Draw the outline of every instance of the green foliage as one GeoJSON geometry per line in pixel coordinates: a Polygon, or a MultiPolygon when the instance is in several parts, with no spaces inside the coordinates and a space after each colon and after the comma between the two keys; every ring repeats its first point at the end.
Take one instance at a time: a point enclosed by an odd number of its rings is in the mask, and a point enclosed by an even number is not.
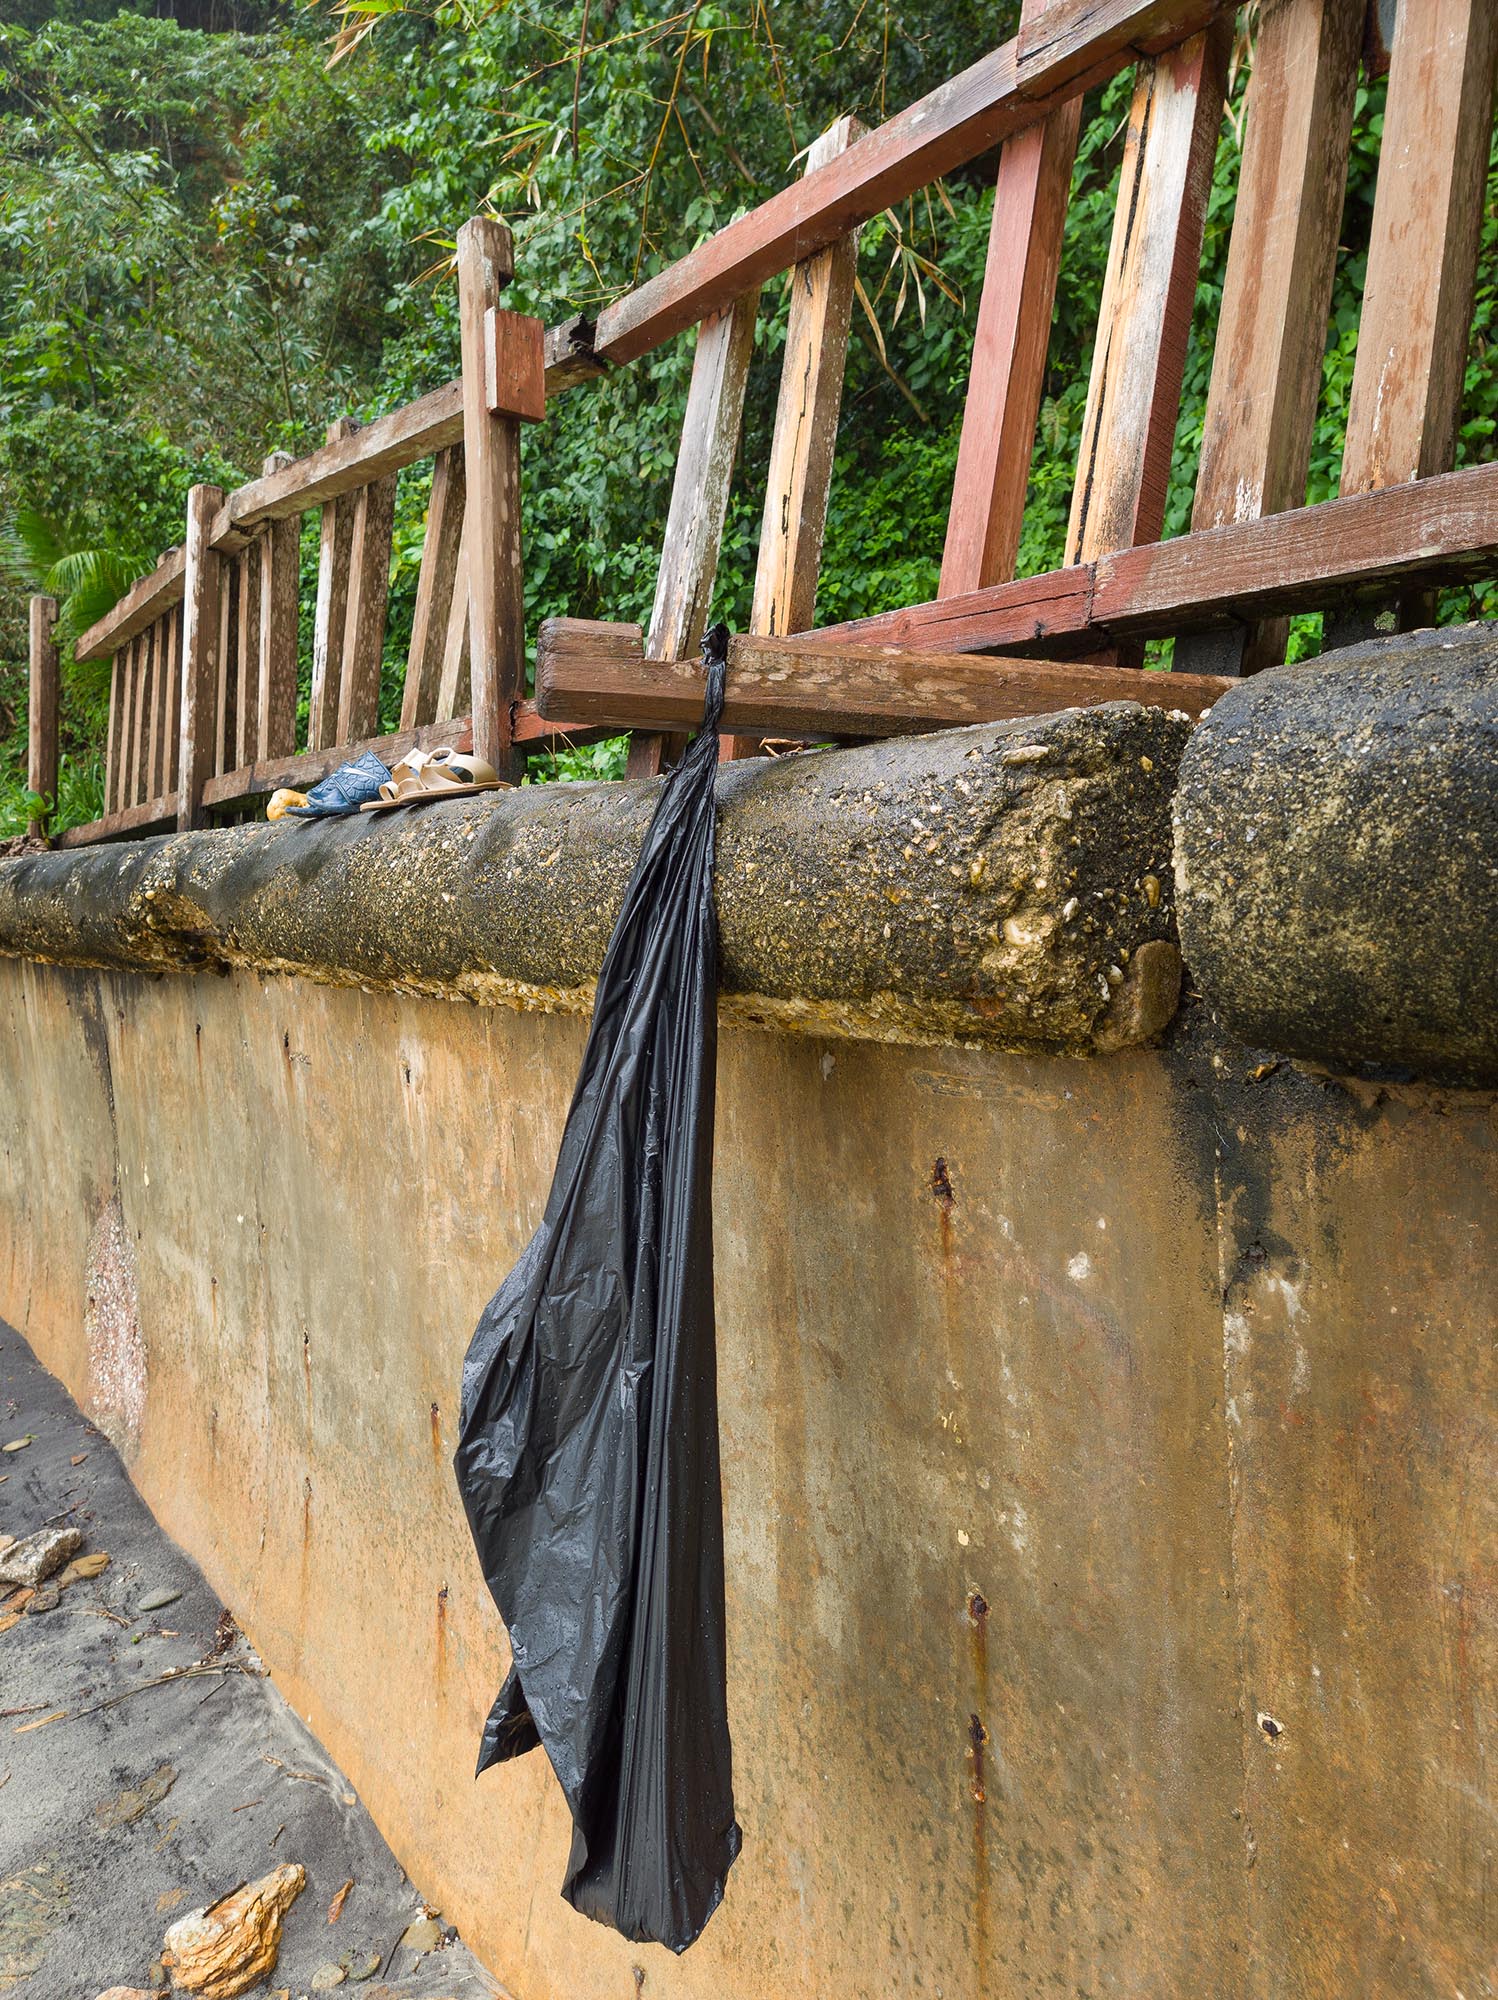
{"type": "MultiPolygon", "coordinates": [[[[460,348],[450,252],[461,219],[487,207],[516,231],[518,276],[510,302],[550,320],[596,308],[684,252],[799,173],[805,146],[841,111],[875,123],[1013,32],[1018,1],[947,0],[918,11],[827,0],[774,9],[757,0],[707,0],[676,11],[642,0],[571,0],[540,10],[501,0],[352,0],[335,14],[276,0],[212,0],[211,33],[106,0],[15,0],[0,31],[0,519],[11,524],[0,587],[0,825],[24,819],[24,592],[40,583],[68,601],[65,633],[89,622],[104,595],[181,538],[184,494],[196,478],[238,484],[271,449],[308,450],[333,415],[374,415],[453,377],[460,348]]],[[[852,617],[931,594],[938,576],[993,200],[991,158],[866,224],[818,606],[823,620],[852,617]]],[[[648,617],[692,355],[683,340],[554,403],[545,424],[524,433],[528,613],[648,617]]],[[[1018,567],[1026,575],[1061,562],[1131,86],[1123,75],[1086,100],[1018,567]]],[[[1383,115],[1383,84],[1360,90],[1307,497],[1337,491],[1383,115]]],[[[1237,178],[1243,63],[1217,154],[1167,502],[1166,534],[1188,525],[1237,178]]],[[[740,459],[719,570],[715,613],[742,625],[749,607],[787,301],[779,282],[763,298],[740,459]]],[[[397,722],[431,472],[415,466],[400,476],[380,713],[397,722]]],[[[1487,203],[1459,459],[1489,456],[1498,420],[1498,375],[1489,358],[1498,306],[1498,200],[1487,203]]],[[[68,672],[59,822],[97,810],[100,677],[68,672]]],[[[618,774],[622,740],[531,757],[531,781],[618,774]]],[[[303,701],[307,702],[318,531],[310,518],[301,540],[303,701]]],[[[1443,618],[1498,611],[1487,589],[1446,593],[1443,618]]],[[[1296,620],[1294,654],[1320,645],[1320,619],[1296,620]]]]}

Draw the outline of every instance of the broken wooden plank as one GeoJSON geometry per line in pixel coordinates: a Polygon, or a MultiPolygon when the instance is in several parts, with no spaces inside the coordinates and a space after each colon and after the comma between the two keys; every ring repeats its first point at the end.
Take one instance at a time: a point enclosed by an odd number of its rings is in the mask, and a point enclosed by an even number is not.
{"type": "Polygon", "coordinates": [[[139,580],[105,616],[82,634],[73,649],[78,660],[88,660],[117,652],[124,643],[146,629],[172,603],[181,600],[184,569],[184,551],[180,548],[169,551],[149,575],[139,580]]]}
{"type": "MultiPolygon", "coordinates": [[[[1233,683],[1226,679],[882,648],[744,635],[730,639],[724,718],[726,728],[760,737],[874,736],[933,730],[1127,698],[1198,714],[1233,683]]],[[[700,664],[691,660],[648,660],[638,626],[552,618],[542,624],[537,651],[536,710],[548,722],[681,729],[700,721],[704,689],[700,664]]]]}
{"type": "Polygon", "coordinates": [[[336,739],[340,745],[377,735],[397,475],[392,473],[353,494],[347,600],[339,676],[336,739]]]}
{"type": "Polygon", "coordinates": [[[1162,35],[1172,41],[1205,24],[1218,10],[1211,0],[1110,0],[1084,34],[1087,48],[1079,66],[1076,23],[1053,44],[1032,45],[1021,82],[1017,43],[1004,44],[876,128],[838,157],[775,195],[599,315],[594,351],[610,364],[632,360],[842,236],[882,210],[1008,138],[1096,79],[1132,60],[1135,44],[1162,35]]]}
{"type": "Polygon", "coordinates": [[[510,232],[490,217],[473,217],[463,224],[456,243],[461,335],[468,556],[469,644],[475,753],[505,778],[520,776],[510,745],[510,704],[523,690],[525,665],[525,633],[521,539],[519,418],[491,413],[485,381],[486,318],[514,271],[510,232]]]}
{"type": "MultiPolygon", "coordinates": [[[[1277,0],[1262,10],[1244,108],[1245,136],[1191,523],[1196,531],[1304,505],[1344,196],[1365,0],[1277,0]]],[[[1283,658],[1287,625],[1279,620],[1181,640],[1181,667],[1250,673],[1283,658]]]]}
{"type": "Polygon", "coordinates": [[[1397,15],[1357,354],[1350,398],[1341,485],[1346,495],[1446,472],[1453,462],[1471,320],[1474,282],[1492,127],[1495,64],[1498,60],[1498,9],[1491,0],[1407,0],[1397,15]]]}
{"type": "Polygon", "coordinates": [[[184,830],[203,823],[202,794],[214,764],[214,700],[218,683],[219,599],[223,562],[208,544],[212,523],[223,500],[222,489],[201,483],[189,490],[185,554],[182,659],[183,688],[180,717],[179,785],[176,802],[177,825],[184,830]]]}
{"type": "MultiPolygon", "coordinates": [[[[650,657],[686,657],[697,649],[707,622],[739,439],[760,295],[757,288],[699,326],[646,649],[650,657]]],[[[631,739],[626,772],[632,778],[658,774],[667,752],[680,750],[680,740],[670,743],[658,735],[642,731],[631,739]]]]}
{"type": "Polygon", "coordinates": [[[1199,267],[1203,227],[1222,115],[1233,22],[1229,13],[1177,49],[1139,65],[1119,186],[1067,539],[1067,561],[1073,564],[1159,537],[1163,525],[1171,457],[1199,267]]]}
{"type": "Polygon", "coordinates": [[[1000,156],[986,264],[944,550],[939,595],[949,596],[1010,579],[1018,550],[1036,426],[1041,399],[1063,231],[1080,120],[1081,100],[1077,97],[1006,143],[1000,156]]]}
{"type": "MultiPolygon", "coordinates": [[[[329,747],[336,741],[339,688],[345,631],[355,499],[352,493],[342,493],[324,502],[321,507],[318,582],[315,608],[313,660],[309,704],[308,747],[315,749],[329,747]]],[[[351,418],[341,417],[328,424],[326,436],[330,445],[341,443],[360,428],[351,418]]]]}
{"type": "MultiPolygon", "coordinates": [[[[31,596],[29,603],[28,753],[27,764],[28,791],[55,805],[58,774],[59,662],[55,635],[58,607],[56,599],[40,594],[31,596]]],[[[30,819],[28,831],[40,836],[45,830],[45,815],[30,819]]]]}
{"type": "Polygon", "coordinates": [[[463,448],[456,444],[436,454],[404,682],[401,727],[410,728],[438,719],[443,664],[461,551],[466,496],[463,448]]]}

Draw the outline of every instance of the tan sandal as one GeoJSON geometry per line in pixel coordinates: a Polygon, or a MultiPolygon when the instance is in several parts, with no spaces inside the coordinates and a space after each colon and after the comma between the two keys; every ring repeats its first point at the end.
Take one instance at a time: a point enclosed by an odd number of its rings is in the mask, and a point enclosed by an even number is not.
{"type": "Polygon", "coordinates": [[[432,752],[415,749],[393,767],[390,781],[380,787],[380,798],[363,803],[360,812],[374,812],[426,802],[436,798],[464,796],[507,787],[488,762],[446,747],[432,752]]]}

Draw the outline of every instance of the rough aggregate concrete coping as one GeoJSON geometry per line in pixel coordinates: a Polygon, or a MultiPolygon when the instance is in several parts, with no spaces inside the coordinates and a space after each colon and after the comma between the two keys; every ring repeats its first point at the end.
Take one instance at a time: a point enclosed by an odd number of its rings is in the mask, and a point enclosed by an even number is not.
{"type": "Polygon", "coordinates": [[[1345,1070],[1404,1073],[1478,1085],[1498,1084],[1498,628],[1489,623],[1385,637],[1251,679],[1222,697],[1193,736],[1181,766],[1176,812],[1176,866],[1182,943],[1193,974],[1230,1030],[1243,1040],[1345,1070]]]}
{"type": "MultiPolygon", "coordinates": [[[[1183,715],[1124,702],[848,749],[727,765],[719,776],[718,894],[724,1020],[822,1035],[1094,1054],[1146,1041],[1170,1020],[1180,992],[1171,875],[1171,795],[1190,725],[1183,715]]],[[[225,965],[520,1008],[584,1012],[661,781],[551,785],[339,821],[264,824],[25,857],[0,865],[0,953],[68,964],[189,972],[225,965]]]]}

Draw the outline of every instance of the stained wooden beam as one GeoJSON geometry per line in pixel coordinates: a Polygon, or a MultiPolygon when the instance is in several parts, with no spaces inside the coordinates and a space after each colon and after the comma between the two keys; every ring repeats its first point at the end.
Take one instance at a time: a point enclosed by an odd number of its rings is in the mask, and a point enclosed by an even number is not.
{"type": "Polygon", "coordinates": [[[873,130],[838,158],[763,202],[684,258],[599,314],[594,350],[609,363],[630,361],[842,236],[882,210],[1008,138],[1099,77],[1133,59],[1136,47],[1178,40],[1204,25],[1219,10],[1213,0],[1103,0],[1047,36],[1041,25],[1024,56],[1015,41],[998,48],[873,130]]]}
{"type": "MultiPolygon", "coordinates": [[[[1000,660],[744,634],[730,640],[723,727],[759,737],[875,736],[932,730],[1124,699],[1200,713],[1232,683],[1220,677],[1181,676],[1011,659],[1000,660]]],[[[553,618],[542,623],[537,652],[536,711],[546,721],[615,727],[690,728],[701,720],[704,680],[695,660],[647,660],[639,626],[553,618]]]]}

